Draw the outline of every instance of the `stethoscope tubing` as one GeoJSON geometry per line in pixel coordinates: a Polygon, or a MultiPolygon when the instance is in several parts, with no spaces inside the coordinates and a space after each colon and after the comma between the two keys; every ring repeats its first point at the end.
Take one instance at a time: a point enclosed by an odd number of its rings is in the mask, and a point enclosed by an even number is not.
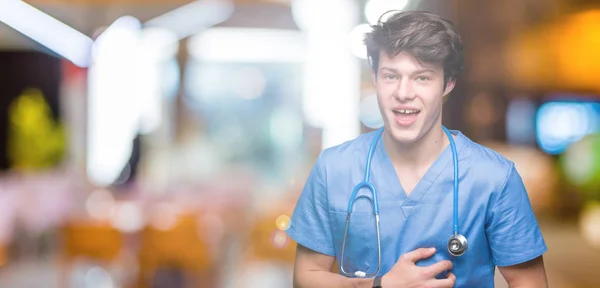
{"type": "MultiPolygon", "coordinates": [[[[342,273],[347,276],[352,275],[360,277],[372,277],[379,273],[381,265],[381,250],[379,216],[378,196],[374,185],[370,182],[371,170],[371,163],[375,149],[382,135],[384,128],[380,128],[376,133],[374,140],[371,143],[368,152],[364,174],[364,180],[354,187],[349,201],[344,233],[342,241],[342,247],[340,263],[340,269],[342,273]],[[372,193],[372,204],[376,222],[377,245],[378,251],[378,261],[377,270],[372,273],[366,273],[359,270],[353,274],[346,272],[343,265],[344,261],[345,247],[350,220],[357,193],[361,188],[366,188],[372,193]]],[[[446,127],[442,126],[442,128],[449,140],[453,159],[453,229],[453,238],[464,240],[464,248],[466,249],[467,242],[465,237],[459,234],[458,215],[458,177],[459,173],[458,166],[458,159],[456,147],[452,134],[446,127]]],[[[462,253],[455,255],[460,256],[466,250],[462,250],[462,253]]]]}

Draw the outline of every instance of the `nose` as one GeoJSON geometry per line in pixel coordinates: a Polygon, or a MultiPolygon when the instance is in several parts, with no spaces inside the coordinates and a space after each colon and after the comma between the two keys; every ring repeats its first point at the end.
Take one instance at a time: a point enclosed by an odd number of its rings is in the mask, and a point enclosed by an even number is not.
{"type": "Polygon", "coordinates": [[[395,97],[395,98],[401,102],[405,102],[411,100],[415,98],[416,94],[413,88],[412,82],[407,78],[405,78],[398,82],[398,86],[396,90],[395,97]]]}

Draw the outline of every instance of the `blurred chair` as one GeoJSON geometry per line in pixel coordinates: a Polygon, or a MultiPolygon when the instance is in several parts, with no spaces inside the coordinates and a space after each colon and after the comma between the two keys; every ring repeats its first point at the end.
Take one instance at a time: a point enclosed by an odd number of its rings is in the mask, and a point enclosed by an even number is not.
{"type": "MultiPolygon", "coordinates": [[[[267,209],[259,208],[254,220],[249,226],[247,236],[242,245],[243,253],[238,265],[238,274],[252,279],[238,279],[236,288],[255,287],[252,285],[278,285],[278,287],[292,287],[293,268],[294,266],[297,243],[288,236],[286,232],[298,198],[302,189],[302,183],[297,181],[296,186],[292,187],[288,194],[281,199],[269,204],[267,209]],[[282,283],[273,284],[264,282],[261,278],[271,277],[276,278],[282,283]],[[255,271],[261,271],[262,276],[254,275],[255,271]],[[283,275],[273,275],[272,273],[285,274],[283,275]],[[251,267],[256,265],[256,269],[251,267]]],[[[338,267],[337,262],[333,262],[332,272],[338,273],[338,267]]],[[[300,179],[305,176],[299,176],[300,179]]]]}
{"type": "Polygon", "coordinates": [[[213,266],[211,246],[201,237],[202,226],[197,215],[187,214],[180,214],[173,226],[162,230],[150,225],[145,227],[141,233],[140,238],[138,288],[168,287],[172,288],[181,287],[216,287],[214,283],[215,279],[213,271],[217,268],[213,266]]]}
{"type": "Polygon", "coordinates": [[[3,243],[0,242],[0,269],[6,265],[8,264],[9,257],[8,252],[8,248],[7,244],[3,243]]]}
{"type": "Polygon", "coordinates": [[[236,281],[236,288],[254,287],[267,285],[281,287],[291,287],[292,281],[293,266],[295,261],[296,243],[287,235],[286,230],[289,224],[289,216],[292,214],[295,201],[286,198],[282,203],[275,203],[266,211],[262,211],[257,215],[255,215],[255,220],[251,223],[247,229],[247,237],[243,240],[242,247],[243,252],[236,269],[239,277],[236,281]]]}
{"type": "MultiPolygon", "coordinates": [[[[278,217],[292,214],[293,210],[285,209],[273,209],[273,211],[258,216],[257,220],[251,228],[248,241],[250,258],[263,261],[275,261],[280,262],[285,265],[293,265],[295,260],[296,242],[289,237],[285,231],[289,223],[280,224],[284,227],[278,227],[278,217]]],[[[288,222],[283,219],[282,222],[288,222]]]]}
{"type": "Polygon", "coordinates": [[[102,265],[109,266],[116,261],[121,253],[123,246],[123,236],[120,231],[112,227],[108,222],[85,221],[68,221],[61,229],[60,280],[60,287],[68,287],[68,276],[71,272],[75,261],[82,258],[93,261],[102,265]]]}
{"type": "Polygon", "coordinates": [[[250,234],[251,252],[254,258],[262,260],[268,260],[279,261],[288,264],[293,264],[295,260],[296,242],[291,239],[286,233],[285,231],[275,228],[274,222],[275,217],[266,217],[265,219],[261,219],[252,230],[250,234]]]}
{"type": "MultiPolygon", "coordinates": [[[[295,258],[297,243],[289,237],[285,231],[276,227],[276,220],[279,215],[286,215],[279,213],[274,213],[268,216],[260,218],[251,230],[249,240],[250,247],[248,252],[249,256],[248,260],[255,261],[272,261],[293,267],[295,260],[295,258]]],[[[332,272],[338,273],[337,262],[334,262],[332,272]]]]}

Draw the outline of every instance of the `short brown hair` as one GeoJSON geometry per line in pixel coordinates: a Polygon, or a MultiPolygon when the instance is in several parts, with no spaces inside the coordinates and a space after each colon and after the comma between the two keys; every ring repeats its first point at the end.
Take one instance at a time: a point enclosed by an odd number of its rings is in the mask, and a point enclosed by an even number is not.
{"type": "Polygon", "coordinates": [[[389,11],[384,14],[393,13],[384,23],[380,19],[377,24],[371,26],[373,30],[366,35],[364,40],[372,67],[376,74],[378,70],[380,54],[384,50],[391,58],[402,52],[410,54],[420,62],[425,63],[442,65],[444,72],[444,84],[450,79],[454,79],[463,71],[463,43],[452,22],[432,13],[421,11],[389,11]]]}

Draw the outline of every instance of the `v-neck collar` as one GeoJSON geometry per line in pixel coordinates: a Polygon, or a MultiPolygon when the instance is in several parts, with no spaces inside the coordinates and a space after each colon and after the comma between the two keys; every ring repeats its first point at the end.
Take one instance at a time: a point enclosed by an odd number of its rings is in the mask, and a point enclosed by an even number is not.
{"type": "MultiPolygon", "coordinates": [[[[381,175],[384,177],[378,179],[380,184],[385,187],[384,191],[391,194],[398,203],[406,219],[412,210],[429,191],[433,185],[445,169],[452,164],[452,153],[450,145],[445,148],[414,187],[410,194],[407,195],[396,173],[396,171],[386,150],[383,144],[383,136],[378,141],[375,153],[375,158],[379,165],[374,165],[378,172],[373,175],[381,175]]],[[[461,132],[454,130],[450,130],[451,134],[455,136],[454,140],[456,147],[459,160],[460,160],[460,152],[466,142],[461,132]]]]}

